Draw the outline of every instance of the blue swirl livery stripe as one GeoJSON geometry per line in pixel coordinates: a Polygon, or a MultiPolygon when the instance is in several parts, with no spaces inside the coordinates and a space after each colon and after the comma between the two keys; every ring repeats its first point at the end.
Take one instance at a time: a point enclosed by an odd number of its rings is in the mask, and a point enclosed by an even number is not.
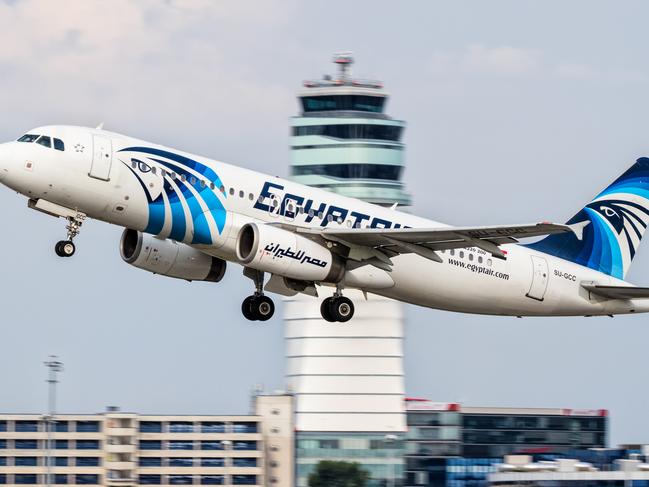
{"type": "Polygon", "coordinates": [[[584,228],[582,241],[572,234],[551,235],[540,241],[526,246],[529,248],[561,258],[599,271],[620,279],[625,277],[636,254],[638,245],[644,234],[649,222],[649,158],[640,158],[634,165],[602,192],[589,204],[566,223],[570,225],[585,222],[589,224],[584,228]]]}
{"type": "MultiPolygon", "coordinates": [[[[162,149],[136,146],[122,149],[118,152],[129,152],[148,156],[147,160],[157,164],[178,175],[176,181],[179,191],[175,190],[172,184],[164,176],[162,190],[169,203],[171,223],[171,231],[169,237],[180,241],[184,240],[187,229],[187,224],[184,203],[190,211],[193,225],[193,235],[191,243],[196,244],[212,244],[213,240],[206,214],[198,198],[200,198],[211,215],[220,235],[225,227],[226,219],[226,211],[223,204],[209,185],[201,185],[200,180],[212,182],[216,188],[222,188],[223,184],[216,172],[204,164],[186,157],[162,149]],[[190,183],[195,180],[195,184],[190,183]]],[[[146,195],[149,208],[149,217],[145,233],[159,234],[163,230],[167,214],[162,193],[153,200],[142,178],[135,170],[125,163],[141,184],[146,195]]],[[[140,167],[148,168],[148,164],[136,159],[132,159],[140,167]]]]}

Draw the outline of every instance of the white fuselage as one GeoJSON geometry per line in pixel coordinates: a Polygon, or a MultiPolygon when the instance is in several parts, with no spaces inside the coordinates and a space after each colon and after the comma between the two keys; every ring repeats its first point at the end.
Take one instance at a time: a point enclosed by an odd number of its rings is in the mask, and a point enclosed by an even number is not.
{"type": "MultiPolygon", "coordinates": [[[[238,232],[244,224],[252,222],[284,223],[305,227],[341,226],[434,228],[445,226],[430,220],[263,174],[106,131],[68,126],[49,126],[33,131],[62,139],[66,150],[60,151],[33,143],[11,142],[0,147],[0,182],[31,199],[40,199],[83,212],[89,217],[124,227],[156,234],[163,238],[173,238],[213,256],[237,263],[235,245],[238,232]],[[142,148],[174,154],[199,163],[204,169],[195,171],[195,180],[188,194],[209,189],[223,206],[223,219],[219,222],[200,199],[194,202],[205,214],[199,231],[195,209],[182,204],[187,223],[183,228],[174,228],[168,217],[152,232],[150,197],[160,193],[164,177],[150,158],[141,164],[133,162],[146,160],[137,151],[142,148]],[[292,212],[283,203],[294,201],[304,212],[292,212]],[[198,237],[200,231],[209,233],[211,242],[201,241],[198,237]]],[[[591,295],[580,284],[593,281],[599,284],[626,285],[622,281],[585,267],[517,245],[505,245],[507,260],[496,259],[482,250],[470,248],[441,252],[442,264],[414,254],[394,256],[391,275],[394,285],[371,291],[394,299],[427,307],[469,313],[522,316],[606,315],[649,311],[646,303],[634,300],[608,300],[591,295]]]]}

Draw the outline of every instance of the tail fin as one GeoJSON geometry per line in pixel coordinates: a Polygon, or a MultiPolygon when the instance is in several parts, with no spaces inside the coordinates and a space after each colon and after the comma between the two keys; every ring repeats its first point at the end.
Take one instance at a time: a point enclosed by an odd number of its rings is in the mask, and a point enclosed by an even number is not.
{"type": "Polygon", "coordinates": [[[640,158],[634,165],[566,223],[570,225],[587,224],[583,229],[583,237],[580,241],[575,234],[563,234],[551,235],[538,242],[528,245],[528,247],[602,272],[620,279],[625,278],[649,222],[649,158],[640,158]]]}

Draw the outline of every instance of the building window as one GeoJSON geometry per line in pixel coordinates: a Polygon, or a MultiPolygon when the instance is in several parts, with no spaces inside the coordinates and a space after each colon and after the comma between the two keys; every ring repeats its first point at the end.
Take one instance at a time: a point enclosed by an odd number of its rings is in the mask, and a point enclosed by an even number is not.
{"type": "Polygon", "coordinates": [[[224,444],[220,441],[202,441],[201,444],[201,449],[204,450],[223,450],[224,448],[224,444]]]}
{"type": "Polygon", "coordinates": [[[38,425],[37,421],[16,421],[15,424],[15,431],[18,432],[37,432],[38,430],[38,425]]]}
{"type": "Polygon", "coordinates": [[[343,179],[367,179],[390,180],[396,181],[400,179],[403,167],[398,165],[380,164],[346,163],[333,163],[331,164],[318,164],[293,166],[291,169],[293,176],[320,175],[343,179]]]}
{"type": "Polygon", "coordinates": [[[161,484],[161,476],[159,475],[139,475],[138,479],[138,483],[142,485],[157,485],[161,484]]]}
{"type": "Polygon", "coordinates": [[[76,443],[76,448],[80,450],[90,450],[99,449],[99,441],[97,440],[77,440],[76,443]]]}
{"type": "Polygon", "coordinates": [[[225,424],[221,422],[201,422],[201,432],[206,433],[221,433],[225,432],[225,424]]]}
{"type": "Polygon", "coordinates": [[[99,484],[99,476],[95,474],[75,474],[75,483],[78,485],[95,485],[99,484]]]}
{"type": "Polygon", "coordinates": [[[201,461],[201,466],[204,467],[221,467],[225,466],[224,459],[225,458],[202,458],[201,461]]]}
{"type": "Polygon", "coordinates": [[[7,430],[7,422],[5,421],[0,421],[0,432],[6,432],[7,430]]]}
{"type": "Polygon", "coordinates": [[[3,439],[0,439],[0,449],[6,449],[7,447],[7,440],[3,439]]]}
{"type": "Polygon", "coordinates": [[[17,484],[37,484],[37,475],[33,474],[16,474],[14,477],[14,483],[17,484]]]}
{"type": "Polygon", "coordinates": [[[68,484],[68,478],[67,474],[56,474],[54,479],[54,483],[59,485],[68,484]]]}
{"type": "Polygon", "coordinates": [[[76,432],[100,432],[99,422],[97,421],[76,421],[76,432]]]}
{"type": "Polygon", "coordinates": [[[67,421],[56,421],[55,426],[55,431],[58,432],[68,432],[68,430],[69,426],[67,421]]]}
{"type": "Polygon", "coordinates": [[[68,440],[55,440],[54,447],[56,449],[68,449],[68,440]]]}
{"type": "Polygon", "coordinates": [[[332,95],[310,96],[301,97],[303,112],[332,111],[338,110],[347,111],[357,111],[378,113],[382,113],[385,97],[350,94],[351,95],[332,95]]]}
{"type": "Polygon", "coordinates": [[[239,423],[233,423],[232,427],[233,433],[255,433],[258,431],[257,427],[257,423],[251,422],[241,422],[239,423]]]}
{"type": "Polygon", "coordinates": [[[162,422],[145,421],[139,423],[139,431],[143,433],[162,433],[162,422]]]}
{"type": "Polygon", "coordinates": [[[193,442],[191,441],[179,440],[173,440],[169,442],[169,449],[172,450],[193,450],[193,442]]]}
{"type": "Polygon", "coordinates": [[[168,478],[169,484],[174,485],[189,485],[193,484],[193,477],[190,475],[169,475],[168,478]]]}
{"type": "Polygon", "coordinates": [[[320,440],[319,443],[319,448],[322,449],[339,449],[339,440],[331,439],[327,440],[320,440]]]}
{"type": "Polygon", "coordinates": [[[15,457],[14,461],[14,465],[17,466],[37,466],[37,457],[15,457]]]}
{"type": "Polygon", "coordinates": [[[189,422],[171,422],[168,427],[168,431],[171,433],[190,433],[194,431],[193,423],[189,422]]]}
{"type": "Polygon", "coordinates": [[[257,449],[257,445],[256,441],[237,441],[233,442],[233,449],[236,450],[255,450],[257,449]]]}
{"type": "Polygon", "coordinates": [[[6,484],[7,482],[6,474],[0,474],[0,484],[6,484]]]}
{"type": "Polygon", "coordinates": [[[5,466],[7,465],[7,461],[6,457],[0,457],[0,466],[5,466]]]}
{"type": "Polygon", "coordinates": [[[235,485],[254,485],[257,483],[256,476],[254,475],[233,475],[232,478],[232,484],[235,485]]]}
{"type": "Polygon", "coordinates": [[[161,450],[162,446],[161,441],[151,440],[141,440],[139,443],[139,449],[142,450],[161,450]]]}
{"type": "Polygon", "coordinates": [[[204,485],[222,485],[224,482],[224,476],[218,475],[205,475],[201,476],[201,484],[204,485]]]}
{"type": "Polygon", "coordinates": [[[161,467],[162,465],[162,459],[159,457],[140,457],[139,460],[139,466],[142,467],[161,467]]]}
{"type": "Polygon", "coordinates": [[[192,467],[193,465],[193,458],[184,458],[180,457],[182,458],[169,458],[168,462],[169,466],[176,467],[192,467]]]}
{"type": "Polygon", "coordinates": [[[255,467],[257,466],[257,462],[256,458],[233,458],[233,466],[236,467],[255,467]]]}
{"type": "Polygon", "coordinates": [[[97,457],[77,457],[76,460],[75,465],[78,467],[95,467],[100,465],[100,459],[97,457]]]}
{"type": "Polygon", "coordinates": [[[68,457],[55,457],[54,461],[54,465],[59,467],[68,466],[68,457]]]}
{"type": "Polygon", "coordinates": [[[18,449],[38,449],[38,440],[32,439],[18,439],[16,440],[15,441],[15,448],[18,449]]]}

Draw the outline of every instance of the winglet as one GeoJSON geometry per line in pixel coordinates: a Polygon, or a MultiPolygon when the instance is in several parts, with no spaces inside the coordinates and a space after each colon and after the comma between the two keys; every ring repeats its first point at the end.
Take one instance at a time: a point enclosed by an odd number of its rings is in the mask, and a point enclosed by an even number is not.
{"type": "Polygon", "coordinates": [[[390,210],[396,210],[397,206],[398,206],[398,202],[395,202],[390,208],[390,210]]]}
{"type": "Polygon", "coordinates": [[[104,122],[100,122],[102,123],[99,123],[96,127],[97,130],[103,130],[104,124],[104,122]]]}
{"type": "Polygon", "coordinates": [[[581,221],[583,222],[574,223],[576,224],[567,225],[575,235],[580,242],[583,238],[583,232],[586,226],[587,226],[592,222],[588,221],[581,221]]]}

